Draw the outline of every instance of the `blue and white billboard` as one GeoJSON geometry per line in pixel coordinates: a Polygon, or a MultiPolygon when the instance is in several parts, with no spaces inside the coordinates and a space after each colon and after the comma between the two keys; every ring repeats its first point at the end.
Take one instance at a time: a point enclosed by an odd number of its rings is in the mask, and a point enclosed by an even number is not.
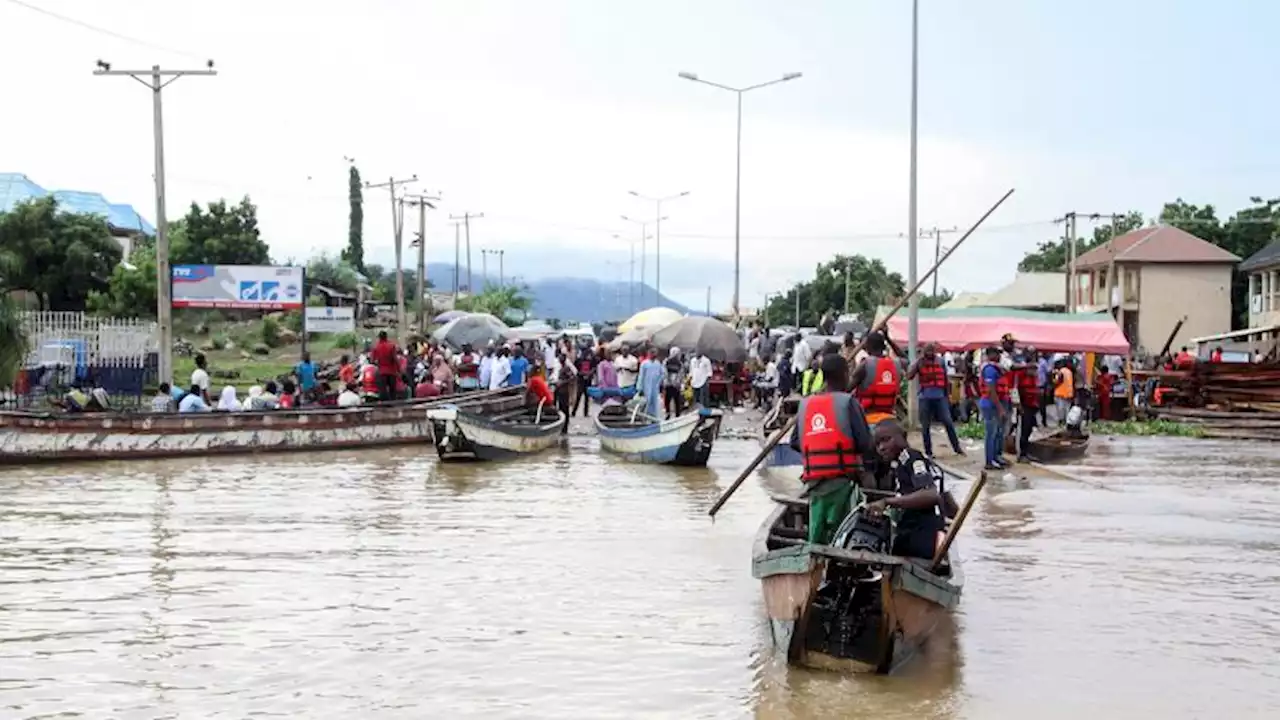
{"type": "Polygon", "coordinates": [[[281,310],[302,308],[304,304],[303,283],[304,271],[302,267],[282,266],[209,265],[178,265],[172,267],[172,307],[281,310]]]}

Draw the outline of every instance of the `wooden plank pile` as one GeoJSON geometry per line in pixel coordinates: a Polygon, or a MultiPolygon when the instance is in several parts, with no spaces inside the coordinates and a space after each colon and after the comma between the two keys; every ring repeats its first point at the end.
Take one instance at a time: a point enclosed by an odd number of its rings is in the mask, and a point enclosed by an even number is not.
{"type": "Polygon", "coordinates": [[[1152,409],[1160,418],[1178,422],[1194,423],[1202,427],[1207,437],[1234,438],[1265,440],[1280,440],[1280,363],[1253,364],[1235,363],[1197,363],[1192,369],[1177,371],[1157,371],[1143,374],[1158,377],[1161,386],[1177,389],[1164,406],[1152,409]]]}

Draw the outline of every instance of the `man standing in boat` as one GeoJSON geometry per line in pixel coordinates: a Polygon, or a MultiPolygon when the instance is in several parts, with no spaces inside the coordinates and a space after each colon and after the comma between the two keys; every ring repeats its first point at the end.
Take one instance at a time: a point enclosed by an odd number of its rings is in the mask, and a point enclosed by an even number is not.
{"type": "Polygon", "coordinates": [[[861,405],[847,390],[849,372],[845,361],[838,353],[823,355],[821,370],[827,384],[817,393],[803,398],[799,406],[798,417],[790,444],[803,458],[802,479],[806,486],[803,494],[810,497],[808,539],[810,543],[828,544],[832,534],[848,514],[853,484],[859,480],[863,470],[863,459],[874,451],[870,433],[861,405]]]}
{"type": "Polygon", "coordinates": [[[887,336],[879,331],[872,331],[866,337],[865,348],[868,354],[854,370],[849,380],[849,385],[856,394],[869,422],[873,424],[894,417],[903,374],[906,370],[905,361],[900,358],[889,357],[886,352],[889,344],[887,336]]]}
{"type": "Polygon", "coordinates": [[[943,483],[941,470],[922,453],[909,446],[905,430],[895,419],[889,419],[876,424],[874,435],[877,454],[887,462],[886,471],[891,475],[894,489],[900,494],[870,503],[866,508],[868,514],[879,515],[891,507],[902,511],[895,524],[892,548],[893,555],[922,558],[931,558],[944,531],[943,496],[938,487],[943,483]]]}

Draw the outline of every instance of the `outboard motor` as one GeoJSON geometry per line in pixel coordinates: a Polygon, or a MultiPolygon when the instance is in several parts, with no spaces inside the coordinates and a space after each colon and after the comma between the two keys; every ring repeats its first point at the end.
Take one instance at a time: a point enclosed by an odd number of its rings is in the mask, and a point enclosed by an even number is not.
{"type": "MultiPolygon", "coordinates": [[[[882,572],[879,568],[868,565],[828,559],[825,576],[816,593],[810,610],[811,616],[806,639],[807,647],[838,657],[861,658],[874,653],[880,617],[879,613],[882,572]]],[[[871,517],[860,507],[849,514],[836,531],[831,545],[838,548],[883,553],[888,549],[892,530],[890,520],[885,516],[871,517]]]]}

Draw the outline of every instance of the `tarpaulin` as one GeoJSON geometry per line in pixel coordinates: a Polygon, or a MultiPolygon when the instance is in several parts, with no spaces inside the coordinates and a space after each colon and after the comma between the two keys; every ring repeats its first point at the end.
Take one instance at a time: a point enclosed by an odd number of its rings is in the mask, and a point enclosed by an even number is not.
{"type": "MultiPolygon", "coordinates": [[[[1019,346],[1033,346],[1041,351],[1064,352],[1094,352],[1112,355],[1127,355],[1131,348],[1120,327],[1108,313],[1087,314],[1083,313],[1069,314],[982,307],[945,310],[919,310],[918,339],[920,344],[933,343],[942,351],[968,351],[998,345],[1005,333],[1011,333],[1019,346]]],[[[889,320],[890,337],[902,346],[908,340],[908,317],[905,309],[889,320]]]]}

